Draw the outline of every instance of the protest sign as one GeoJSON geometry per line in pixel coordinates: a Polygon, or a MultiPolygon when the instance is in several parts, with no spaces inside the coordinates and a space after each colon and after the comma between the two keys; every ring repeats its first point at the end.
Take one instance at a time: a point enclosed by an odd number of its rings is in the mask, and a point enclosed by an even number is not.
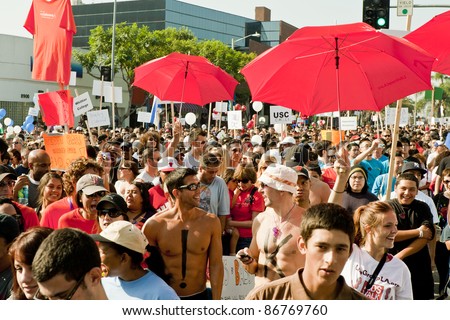
{"type": "Polygon", "coordinates": [[[74,98],[73,108],[74,116],[79,116],[93,109],[93,105],[92,103],[88,92],[86,92],[74,98]]]}
{"type": "Polygon", "coordinates": [[[50,157],[51,161],[51,169],[64,171],[68,169],[69,165],[75,160],[81,157],[87,157],[85,137],[81,134],[62,134],[54,135],[44,134],[43,137],[46,151],[50,157]]]}
{"type": "Polygon", "coordinates": [[[243,265],[239,260],[232,256],[223,256],[222,259],[224,267],[224,277],[222,293],[222,300],[243,300],[246,296],[254,287],[254,281],[255,276],[248,273],[245,269],[243,265]]]}
{"type": "Polygon", "coordinates": [[[107,109],[101,109],[103,110],[89,111],[86,113],[88,120],[89,126],[90,128],[104,126],[109,126],[111,123],[108,111],[107,109]]]}

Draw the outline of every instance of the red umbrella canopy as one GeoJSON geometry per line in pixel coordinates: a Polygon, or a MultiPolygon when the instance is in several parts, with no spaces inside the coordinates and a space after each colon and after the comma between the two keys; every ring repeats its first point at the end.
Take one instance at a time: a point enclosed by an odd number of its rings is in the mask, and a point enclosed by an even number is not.
{"type": "Polygon", "coordinates": [[[402,39],[380,33],[364,22],[344,25],[309,27],[299,29],[284,42],[262,54],[243,68],[241,72],[245,77],[249,85],[253,100],[266,102],[298,110],[307,116],[324,112],[350,110],[380,110],[390,103],[413,93],[430,88],[431,68],[434,58],[418,47],[402,39]]]}
{"type": "Polygon", "coordinates": [[[434,71],[450,75],[450,11],[446,12],[436,16],[426,23],[414,31],[405,36],[406,39],[416,44],[437,58],[433,66],[433,71],[434,71]]]}
{"type": "Polygon", "coordinates": [[[153,94],[163,100],[185,102],[200,105],[204,105],[211,102],[233,99],[234,91],[238,83],[232,76],[213,64],[206,58],[198,56],[194,56],[178,53],[171,53],[169,55],[149,61],[135,69],[135,79],[133,85],[141,88],[153,94]]]}

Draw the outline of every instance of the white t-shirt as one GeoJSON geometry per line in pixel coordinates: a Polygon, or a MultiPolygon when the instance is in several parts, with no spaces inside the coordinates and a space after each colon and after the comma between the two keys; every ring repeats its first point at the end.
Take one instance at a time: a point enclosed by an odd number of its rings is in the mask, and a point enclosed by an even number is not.
{"type": "MultiPolygon", "coordinates": [[[[411,279],[411,275],[409,269],[403,261],[389,254],[387,260],[380,271],[373,285],[365,294],[369,298],[373,300],[412,300],[413,298],[411,279]]],[[[353,251],[346,264],[341,274],[345,279],[347,284],[351,287],[361,292],[368,282],[370,277],[377,267],[379,262],[374,259],[369,253],[362,249],[357,245],[353,243],[353,251]]]]}

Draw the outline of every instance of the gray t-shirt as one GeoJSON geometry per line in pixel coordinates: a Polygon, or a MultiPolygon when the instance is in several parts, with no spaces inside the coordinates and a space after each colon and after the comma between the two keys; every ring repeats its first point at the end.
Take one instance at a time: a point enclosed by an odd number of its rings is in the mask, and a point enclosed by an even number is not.
{"type": "Polygon", "coordinates": [[[219,216],[224,215],[230,215],[230,202],[228,190],[227,186],[224,180],[220,177],[216,176],[210,185],[201,183],[200,208],[210,213],[213,213],[219,216]]]}

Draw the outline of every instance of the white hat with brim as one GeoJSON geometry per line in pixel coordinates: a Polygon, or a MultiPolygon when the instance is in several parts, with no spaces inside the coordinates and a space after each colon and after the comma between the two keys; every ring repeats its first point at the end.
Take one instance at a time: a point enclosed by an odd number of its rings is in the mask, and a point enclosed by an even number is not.
{"type": "Polygon", "coordinates": [[[144,234],[134,225],[128,221],[116,221],[111,224],[99,234],[95,234],[90,236],[96,241],[110,243],[114,243],[136,252],[144,254],[145,253],[148,242],[144,234]]]}
{"type": "Polygon", "coordinates": [[[92,174],[84,174],[78,181],[76,187],[76,192],[83,191],[83,193],[87,195],[91,195],[97,192],[102,191],[108,191],[104,186],[104,182],[102,178],[100,176],[92,174]]]}
{"type": "Polygon", "coordinates": [[[265,170],[258,180],[268,186],[279,191],[285,191],[289,192],[293,194],[296,193],[297,181],[297,174],[295,170],[286,166],[277,164],[272,164],[265,170]]]}

